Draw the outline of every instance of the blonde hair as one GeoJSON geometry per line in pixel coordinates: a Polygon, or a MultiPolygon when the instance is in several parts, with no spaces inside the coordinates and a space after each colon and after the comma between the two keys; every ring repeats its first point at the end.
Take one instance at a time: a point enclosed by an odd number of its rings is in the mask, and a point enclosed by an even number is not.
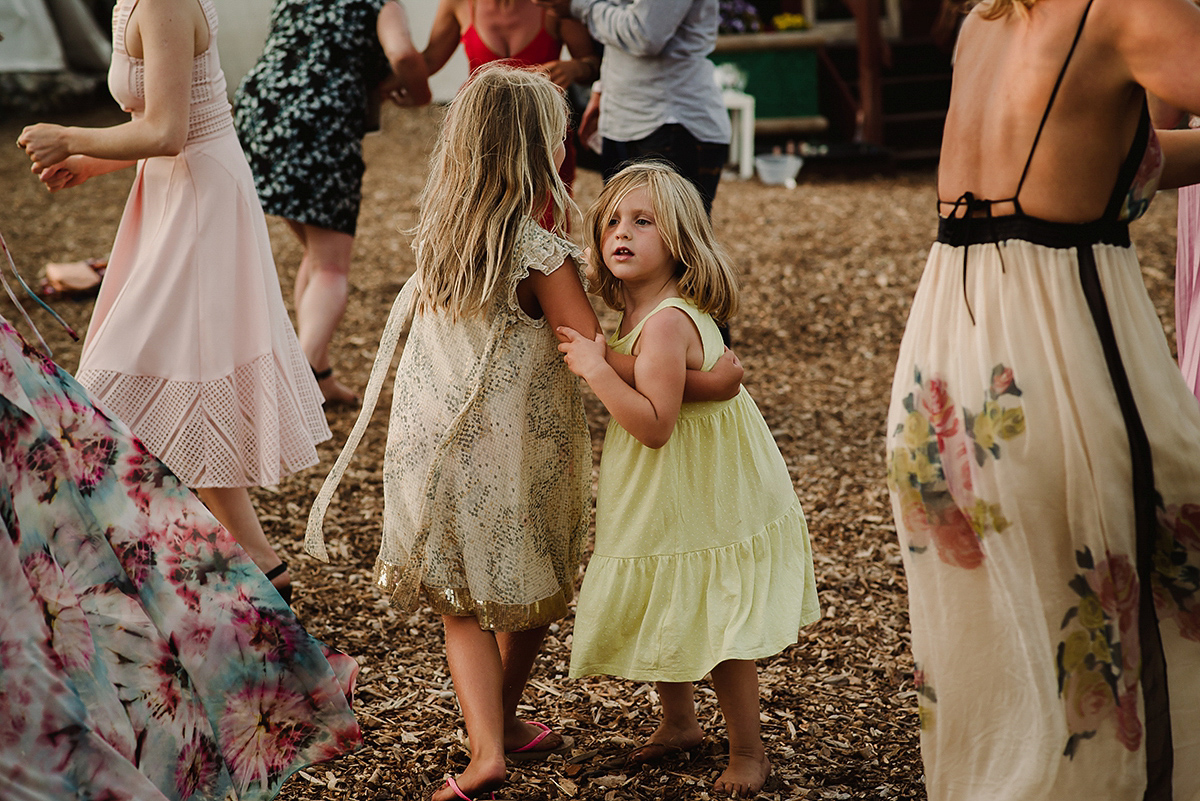
{"type": "Polygon", "coordinates": [[[417,311],[446,310],[453,319],[485,313],[510,274],[516,241],[526,220],[541,218],[548,203],[553,210],[554,232],[562,233],[571,200],[554,164],[554,153],[566,136],[567,108],[563,92],[540,73],[494,64],[476,72],[451,103],[431,159],[430,175],[420,198],[420,218],[413,232],[416,255],[417,311]]]}
{"type": "Polygon", "coordinates": [[[681,295],[720,322],[726,322],[736,314],[738,303],[738,287],[726,251],[716,240],[699,193],[693,184],[664,162],[642,161],[624,168],[609,181],[588,211],[584,234],[596,278],[593,288],[611,308],[622,309],[624,305],[620,282],[604,263],[602,244],[607,225],[620,201],[634,189],[646,188],[651,198],[656,227],[668,250],[677,263],[678,289],[681,295]]]}
{"type": "Polygon", "coordinates": [[[1006,16],[1015,11],[1021,14],[1027,14],[1038,0],[983,0],[975,4],[978,8],[982,18],[992,20],[1006,16]]]}

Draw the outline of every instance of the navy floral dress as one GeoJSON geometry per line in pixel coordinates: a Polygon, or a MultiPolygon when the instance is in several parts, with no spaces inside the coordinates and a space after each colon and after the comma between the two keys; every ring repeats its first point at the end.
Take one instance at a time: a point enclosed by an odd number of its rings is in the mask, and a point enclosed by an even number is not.
{"type": "Polygon", "coordinates": [[[290,220],[354,235],[356,228],[363,170],[361,139],[365,133],[368,92],[387,76],[389,67],[376,33],[377,16],[385,0],[276,0],[265,48],[257,63],[238,88],[235,98],[235,126],[249,162],[264,211],[290,220]]]}
{"type": "Polygon", "coordinates": [[[83,388],[0,318],[0,606],[0,798],[205,801],[269,799],[297,769],[356,749],[362,736],[348,704],[358,665],[310,638],[268,581],[192,493],[117,420],[95,406],[83,388]]]}

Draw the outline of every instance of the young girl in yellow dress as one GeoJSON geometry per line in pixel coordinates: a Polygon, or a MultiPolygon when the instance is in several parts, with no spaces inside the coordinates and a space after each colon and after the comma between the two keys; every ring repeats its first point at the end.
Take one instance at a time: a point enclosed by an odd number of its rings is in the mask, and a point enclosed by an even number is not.
{"type": "MultiPolygon", "coordinates": [[[[560,232],[570,202],[556,170],[563,159],[567,117],[563,94],[542,75],[497,65],[479,70],[453,100],[434,154],[416,231],[417,271],[401,293],[386,327],[358,423],[317,500],[309,524],[309,551],[325,558],[319,523],[349,458],[370,419],[405,317],[411,315],[411,328],[398,366],[383,469],[385,504],[382,543],[375,569],[375,582],[398,608],[415,609],[422,594],[444,622],[448,664],[469,737],[471,762],[459,776],[448,776],[433,801],[480,797],[505,783],[507,759],[544,757],[563,748],[565,739],[545,725],[517,718],[517,706],[549,624],[567,615],[590,510],[591,448],[578,381],[563,364],[557,350],[556,326],[570,326],[591,335],[601,330],[581,282],[583,256],[576,246],[537,224],[548,204],[560,232]]],[[[724,393],[731,396],[741,376],[740,368],[724,393]]]]}
{"type": "Polygon", "coordinates": [[[775,655],[797,640],[799,628],[819,618],[807,525],[785,464],[757,407],[744,389],[729,401],[685,403],[683,391],[686,370],[711,367],[724,350],[715,318],[725,323],[737,307],[737,288],[725,254],[716,242],[696,188],[665,164],[639,162],[611,179],[590,211],[585,231],[601,297],[624,315],[609,345],[614,351],[636,355],[632,387],[607,364],[605,339],[562,328],[560,348],[571,370],[586,381],[612,414],[601,463],[594,552],[578,599],[570,676],[605,674],[656,682],[664,717],[648,743],[630,753],[632,763],[648,762],[699,745],[704,736],[695,714],[692,683],[710,673],[728,729],[730,759],[714,790],[739,797],[759,792],[771,768],[760,735],[756,659],[775,655]]]}

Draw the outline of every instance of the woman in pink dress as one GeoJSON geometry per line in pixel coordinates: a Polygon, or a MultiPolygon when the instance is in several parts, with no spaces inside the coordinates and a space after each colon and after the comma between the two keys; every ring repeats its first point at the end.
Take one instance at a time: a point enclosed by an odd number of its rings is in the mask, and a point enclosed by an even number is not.
{"type": "Polygon", "coordinates": [[[234,131],[216,47],[217,19],[211,0],[119,0],[114,11],[110,91],[132,119],[107,129],[38,124],[26,128],[17,141],[33,161],[33,170],[52,192],[137,163],[137,172],[83,349],[77,378],[203,501],[287,598],[290,594],[290,576],[261,529],[247,487],[269,485],[318,461],[315,444],[329,437],[319,391],[284,307],[264,219],[249,170],[234,131]]]}
{"type": "MultiPolygon", "coordinates": [[[[424,57],[430,75],[445,66],[461,41],[471,74],[484,64],[500,61],[515,67],[538,67],[556,84],[565,90],[573,83],[589,84],[599,77],[599,59],[592,40],[585,27],[578,20],[563,19],[528,0],[440,0],[424,57]],[[568,60],[561,59],[564,43],[572,57],[568,60]]],[[[575,175],[575,136],[572,130],[565,141],[566,156],[559,172],[569,191],[575,175]]]]}
{"type": "MultiPolygon", "coordinates": [[[[1187,185],[1178,189],[1177,212],[1177,245],[1175,287],[1175,330],[1178,364],[1191,391],[1200,399],[1200,185],[1187,185]]],[[[1186,114],[1156,98],[1151,98],[1150,106],[1153,123],[1156,128],[1175,129],[1186,120],[1188,128],[1200,128],[1200,117],[1186,114]]]]}

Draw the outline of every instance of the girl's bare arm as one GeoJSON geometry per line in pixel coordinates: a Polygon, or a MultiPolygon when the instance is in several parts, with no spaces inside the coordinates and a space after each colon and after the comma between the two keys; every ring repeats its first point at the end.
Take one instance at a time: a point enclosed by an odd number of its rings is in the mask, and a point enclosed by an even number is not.
{"type": "Polygon", "coordinates": [[[692,321],[683,313],[669,308],[646,320],[639,339],[640,350],[635,365],[636,389],[626,384],[603,358],[604,343],[599,337],[589,340],[574,331],[563,330],[564,340],[559,346],[570,369],[585,380],[617,421],[640,442],[650,448],[660,448],[670,439],[682,405],[689,347],[701,345],[692,321]]]}
{"type": "MultiPolygon", "coordinates": [[[[565,326],[591,339],[602,332],[593,308],[584,291],[573,262],[567,259],[562,266],[548,275],[533,270],[518,288],[518,295],[522,308],[533,317],[544,316],[554,332],[565,326]]],[[[730,350],[711,371],[686,370],[684,401],[728,400],[738,393],[743,372],[740,364],[730,350]]],[[[635,356],[617,353],[606,347],[606,359],[620,378],[631,386],[636,385],[635,356]]]]}

